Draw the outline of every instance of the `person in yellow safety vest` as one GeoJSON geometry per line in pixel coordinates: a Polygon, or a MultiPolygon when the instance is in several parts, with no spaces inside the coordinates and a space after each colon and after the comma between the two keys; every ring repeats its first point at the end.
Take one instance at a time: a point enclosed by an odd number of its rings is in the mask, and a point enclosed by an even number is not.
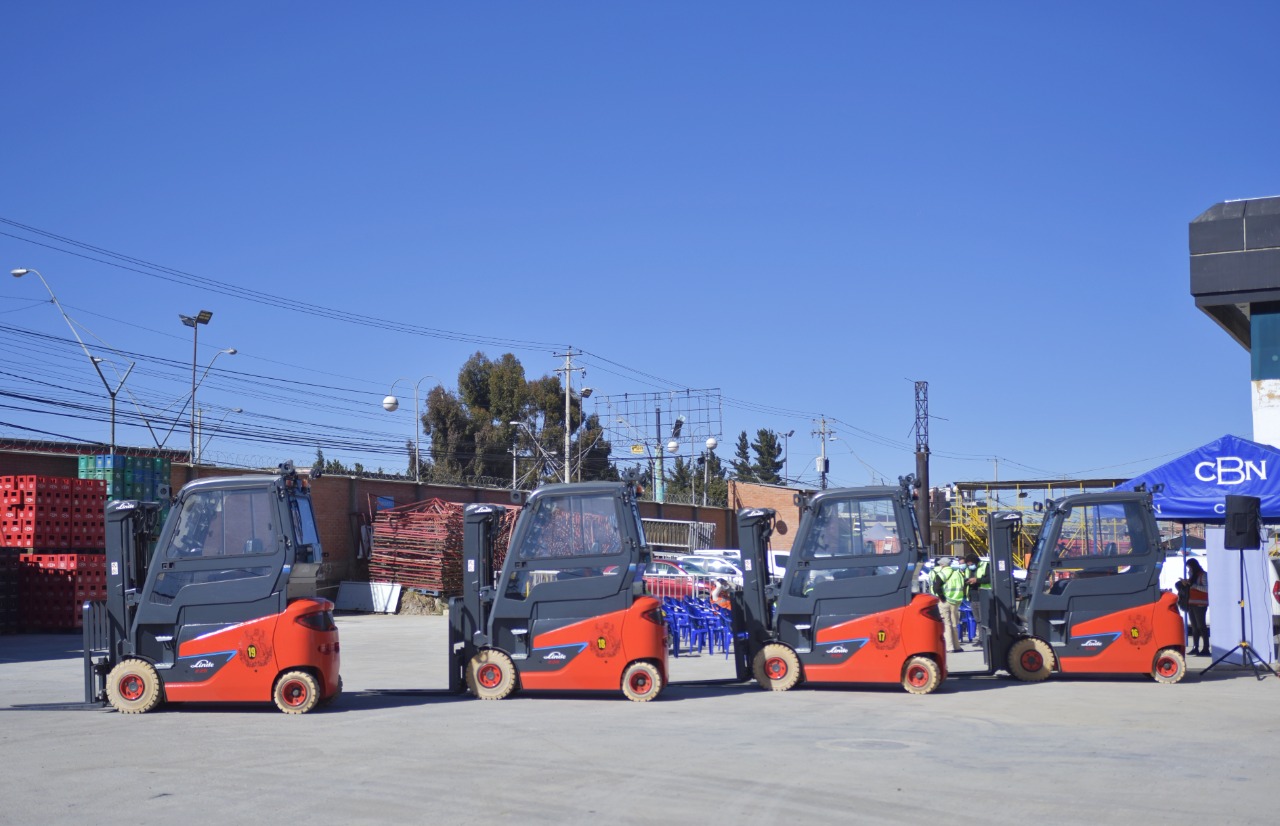
{"type": "MultiPolygon", "coordinates": [[[[957,626],[960,612],[960,604],[964,601],[966,586],[963,567],[954,567],[947,559],[939,559],[934,568],[932,576],[932,591],[939,599],[939,609],[943,620],[945,645],[949,651],[956,653],[960,652],[957,626]]],[[[957,561],[954,565],[963,565],[957,561]]]]}

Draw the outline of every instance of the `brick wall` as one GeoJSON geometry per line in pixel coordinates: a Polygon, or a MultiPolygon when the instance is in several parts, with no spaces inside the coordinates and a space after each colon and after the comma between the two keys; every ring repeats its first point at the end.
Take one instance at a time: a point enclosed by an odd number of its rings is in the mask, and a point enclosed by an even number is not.
{"type": "MultiPolygon", "coordinates": [[[[359,541],[359,524],[372,515],[377,497],[389,497],[399,506],[434,498],[464,504],[476,502],[503,504],[510,502],[510,490],[419,484],[410,481],[378,480],[327,475],[312,481],[312,498],[327,565],[322,578],[326,596],[336,595],[336,586],[340,581],[366,578],[365,564],[356,558],[359,541]]],[[[720,508],[640,502],[641,517],[710,522],[716,526],[714,544],[718,547],[737,547],[735,510],[720,508]]],[[[0,449],[0,475],[34,474],[75,478],[77,474],[76,454],[34,453],[0,449]]],[[[175,492],[197,476],[189,465],[172,465],[171,486],[175,492]]],[[[197,478],[211,478],[244,475],[254,471],[201,466],[197,478]]]]}
{"type": "Polygon", "coordinates": [[[729,496],[729,503],[735,514],[738,509],[747,508],[771,508],[777,512],[773,534],[770,541],[770,547],[774,550],[791,550],[795,532],[799,523],[799,510],[794,501],[795,494],[812,492],[776,486],[755,484],[730,480],[728,484],[729,496]]]}

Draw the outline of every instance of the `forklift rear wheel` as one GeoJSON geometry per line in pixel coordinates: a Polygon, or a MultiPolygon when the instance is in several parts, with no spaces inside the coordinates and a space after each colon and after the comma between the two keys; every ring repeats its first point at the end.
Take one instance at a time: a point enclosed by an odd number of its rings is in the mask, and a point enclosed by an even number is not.
{"type": "Polygon", "coordinates": [[[281,711],[287,714],[301,714],[309,712],[319,703],[320,691],[316,680],[309,672],[296,670],[285,673],[278,679],[274,692],[274,702],[281,711]]]}
{"type": "Polygon", "coordinates": [[[1054,656],[1049,645],[1040,639],[1029,637],[1018,640],[1011,648],[1008,657],[1009,671],[1016,679],[1027,682],[1036,682],[1046,680],[1051,673],[1054,656]]]}
{"type": "Polygon", "coordinates": [[[647,702],[657,697],[663,688],[662,678],[658,668],[651,663],[642,661],[637,661],[630,664],[624,672],[622,678],[622,691],[628,699],[638,702],[647,702]]]}
{"type": "Polygon", "coordinates": [[[1156,656],[1151,675],[1156,682],[1164,684],[1173,684],[1178,682],[1185,676],[1186,668],[1185,658],[1179,651],[1173,648],[1167,648],[1161,650],[1156,656]]]}
{"type": "Polygon", "coordinates": [[[509,696],[515,688],[515,667],[511,658],[501,651],[488,649],[478,652],[467,666],[467,683],[477,698],[484,700],[498,700],[509,696]]]}
{"type": "Polygon", "coordinates": [[[923,656],[914,656],[907,661],[904,671],[902,682],[904,689],[911,693],[920,695],[932,693],[940,686],[942,680],[940,667],[933,659],[923,656]]]}
{"type": "Polygon", "coordinates": [[[130,714],[145,713],[155,708],[160,700],[160,681],[155,668],[148,662],[136,659],[125,659],[112,668],[107,677],[107,697],[111,706],[121,713],[130,714]]]}
{"type": "Polygon", "coordinates": [[[777,643],[772,643],[765,646],[754,658],[753,669],[755,679],[761,687],[775,691],[787,691],[799,682],[801,675],[800,663],[795,653],[787,646],[777,643]]]}

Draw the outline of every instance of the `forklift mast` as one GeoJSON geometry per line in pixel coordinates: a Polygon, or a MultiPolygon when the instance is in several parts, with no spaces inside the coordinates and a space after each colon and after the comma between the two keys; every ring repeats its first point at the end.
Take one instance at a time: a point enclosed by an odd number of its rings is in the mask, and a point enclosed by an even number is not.
{"type": "Polygon", "coordinates": [[[462,571],[462,595],[450,600],[449,613],[450,636],[453,643],[450,651],[451,665],[449,669],[450,689],[455,692],[463,691],[463,668],[477,648],[488,643],[486,632],[490,610],[494,599],[493,545],[499,525],[506,512],[506,507],[488,504],[472,504],[465,507],[462,571]]]}
{"type": "Polygon", "coordinates": [[[1024,631],[1019,620],[1021,613],[1019,604],[1020,590],[1025,593],[1025,586],[1014,577],[1013,549],[1022,529],[1022,514],[1012,511],[995,511],[988,515],[988,532],[990,589],[979,589],[978,615],[983,631],[982,642],[989,673],[994,673],[997,666],[1006,660],[1010,646],[1024,631]]]}
{"type": "Polygon", "coordinates": [[[739,511],[737,519],[742,555],[743,585],[740,599],[733,601],[734,628],[738,630],[734,644],[738,679],[746,681],[751,675],[751,659],[754,653],[773,636],[773,606],[777,596],[777,588],[771,580],[768,562],[769,541],[772,534],[776,511],[772,509],[752,508],[739,511]]]}

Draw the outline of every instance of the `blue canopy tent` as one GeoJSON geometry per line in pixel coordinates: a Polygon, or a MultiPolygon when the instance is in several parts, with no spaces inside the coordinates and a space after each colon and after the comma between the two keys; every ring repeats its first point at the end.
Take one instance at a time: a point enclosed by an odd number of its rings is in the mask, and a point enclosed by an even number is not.
{"type": "MultiPolygon", "coordinates": [[[[1280,451],[1270,446],[1233,436],[1227,435],[1117,486],[1116,490],[1132,490],[1141,485],[1152,491],[1157,520],[1182,522],[1182,543],[1183,577],[1189,552],[1186,531],[1187,522],[1225,524],[1226,495],[1254,496],[1260,500],[1260,513],[1263,521],[1280,522],[1280,451]]],[[[1210,625],[1215,656],[1219,649],[1243,638],[1265,642],[1261,649],[1268,661],[1273,660],[1275,650],[1269,637],[1272,626],[1269,576],[1274,572],[1263,552],[1240,552],[1238,574],[1226,566],[1222,574],[1215,573],[1213,581],[1226,587],[1210,589],[1210,611],[1225,619],[1217,626],[1210,625]],[[1244,582],[1256,582],[1249,590],[1262,586],[1257,599],[1249,600],[1250,619],[1236,621],[1232,604],[1244,605],[1244,582]],[[1253,573],[1246,573],[1246,554],[1257,555],[1258,559],[1247,562],[1253,573]],[[1238,590],[1240,601],[1230,600],[1238,590]]],[[[1226,551],[1211,551],[1209,559],[1226,551]]]]}
{"type": "Polygon", "coordinates": [[[1261,515],[1265,521],[1280,521],[1280,450],[1231,435],[1225,436],[1117,486],[1116,490],[1132,490],[1144,483],[1149,490],[1159,483],[1165,487],[1152,497],[1157,519],[1187,522],[1222,523],[1225,519],[1225,498],[1228,494],[1254,496],[1261,498],[1261,515]]]}

